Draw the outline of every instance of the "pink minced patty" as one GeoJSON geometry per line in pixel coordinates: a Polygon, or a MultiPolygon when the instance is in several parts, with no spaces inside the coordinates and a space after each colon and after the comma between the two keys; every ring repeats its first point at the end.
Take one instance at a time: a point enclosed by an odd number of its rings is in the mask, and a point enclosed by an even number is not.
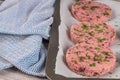
{"type": "Polygon", "coordinates": [[[92,0],[78,0],[81,1],[94,1],[92,0]]]}
{"type": "Polygon", "coordinates": [[[80,43],[85,42],[91,44],[96,44],[96,45],[108,47],[109,46],[114,42],[116,35],[114,28],[113,28],[109,25],[105,23],[94,23],[90,22],[92,23],[88,22],[79,22],[77,23],[76,23],[71,26],[70,33],[71,39],[76,43],[80,43]]]}
{"type": "Polygon", "coordinates": [[[83,21],[94,22],[92,21],[97,22],[105,22],[111,19],[112,13],[112,9],[108,6],[105,4],[99,2],[93,1],[79,1],[75,3],[72,5],[71,11],[73,15],[76,19],[80,21],[83,21]]]}
{"type": "Polygon", "coordinates": [[[69,68],[76,73],[81,75],[90,76],[98,76],[106,74],[114,69],[116,64],[116,58],[112,51],[109,48],[99,47],[95,45],[91,45],[84,43],[80,43],[82,44],[77,44],[73,46],[68,49],[66,55],[65,54],[66,60],[66,62],[69,68]]]}

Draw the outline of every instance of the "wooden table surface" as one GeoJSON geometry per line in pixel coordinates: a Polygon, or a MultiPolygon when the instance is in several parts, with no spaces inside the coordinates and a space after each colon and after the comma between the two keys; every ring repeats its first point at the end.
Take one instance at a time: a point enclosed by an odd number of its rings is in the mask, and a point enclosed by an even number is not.
{"type": "Polygon", "coordinates": [[[45,78],[43,78],[37,77],[28,75],[23,73],[22,72],[17,70],[18,69],[13,68],[12,69],[2,70],[0,72],[0,80],[49,80],[45,78]]]}

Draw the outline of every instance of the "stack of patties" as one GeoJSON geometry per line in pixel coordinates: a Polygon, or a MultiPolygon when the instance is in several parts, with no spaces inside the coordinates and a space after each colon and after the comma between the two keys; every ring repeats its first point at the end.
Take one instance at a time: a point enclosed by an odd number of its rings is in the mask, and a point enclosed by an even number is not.
{"type": "Polygon", "coordinates": [[[116,33],[114,29],[114,28],[105,22],[111,19],[112,13],[112,9],[108,6],[102,3],[93,1],[85,0],[87,1],[80,0],[72,5],[71,12],[74,18],[81,22],[79,22],[72,25],[70,30],[70,34],[71,40],[75,42],[76,44],[68,49],[65,56],[66,62],[68,66],[70,69],[78,74],[89,76],[94,76],[103,75],[107,73],[112,71],[115,67],[116,63],[116,58],[114,54],[110,48],[109,48],[111,44],[115,41],[116,33]]]}

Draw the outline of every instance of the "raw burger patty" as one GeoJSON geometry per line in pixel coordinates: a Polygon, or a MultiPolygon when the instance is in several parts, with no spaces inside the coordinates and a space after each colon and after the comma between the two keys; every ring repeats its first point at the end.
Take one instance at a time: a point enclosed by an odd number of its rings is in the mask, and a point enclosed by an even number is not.
{"type": "Polygon", "coordinates": [[[77,20],[82,21],[88,21],[88,22],[92,21],[97,22],[95,21],[100,22],[104,22],[110,20],[112,15],[112,9],[108,6],[102,3],[93,1],[79,1],[75,3],[72,5],[72,7],[71,11],[73,15],[77,20]]]}
{"type": "Polygon", "coordinates": [[[70,33],[71,39],[76,43],[81,43],[83,42],[95,44],[102,46],[108,47],[109,46],[114,42],[116,34],[114,29],[109,25],[105,23],[94,23],[90,22],[92,23],[86,22],[79,22],[77,23],[76,23],[71,26],[70,33]]]}
{"type": "Polygon", "coordinates": [[[92,0],[78,0],[81,1],[94,1],[92,0]]]}
{"type": "Polygon", "coordinates": [[[108,48],[101,48],[97,46],[93,45],[88,45],[90,44],[81,43],[83,44],[77,44],[73,46],[68,49],[65,58],[66,56],[66,62],[68,66],[70,69],[78,74],[88,76],[96,76],[103,75],[111,71],[115,68],[116,62],[116,58],[112,51],[108,48]]]}

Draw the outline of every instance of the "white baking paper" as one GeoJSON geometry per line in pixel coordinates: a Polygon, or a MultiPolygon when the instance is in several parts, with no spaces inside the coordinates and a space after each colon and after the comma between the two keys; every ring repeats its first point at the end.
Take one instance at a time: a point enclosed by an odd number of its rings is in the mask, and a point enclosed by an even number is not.
{"type": "MultiPolygon", "coordinates": [[[[85,76],[78,75],[70,70],[66,65],[64,57],[67,50],[70,46],[74,45],[74,44],[70,39],[69,34],[69,30],[72,24],[78,21],[72,17],[70,10],[70,8],[72,4],[75,0],[61,0],[60,7],[61,5],[60,10],[61,24],[59,26],[59,50],[57,54],[56,61],[55,72],[56,74],[61,75],[68,78],[89,78],[85,76]]],[[[111,73],[113,74],[107,74],[103,76],[98,77],[101,78],[113,78],[120,79],[120,2],[115,1],[111,0],[96,0],[103,3],[104,3],[108,5],[112,8],[113,11],[113,15],[112,20],[108,22],[111,25],[115,28],[117,33],[117,37],[115,42],[111,47],[111,48],[116,56],[117,58],[117,64],[116,69],[111,73]]],[[[94,78],[93,76],[92,78],[94,78]]]]}

